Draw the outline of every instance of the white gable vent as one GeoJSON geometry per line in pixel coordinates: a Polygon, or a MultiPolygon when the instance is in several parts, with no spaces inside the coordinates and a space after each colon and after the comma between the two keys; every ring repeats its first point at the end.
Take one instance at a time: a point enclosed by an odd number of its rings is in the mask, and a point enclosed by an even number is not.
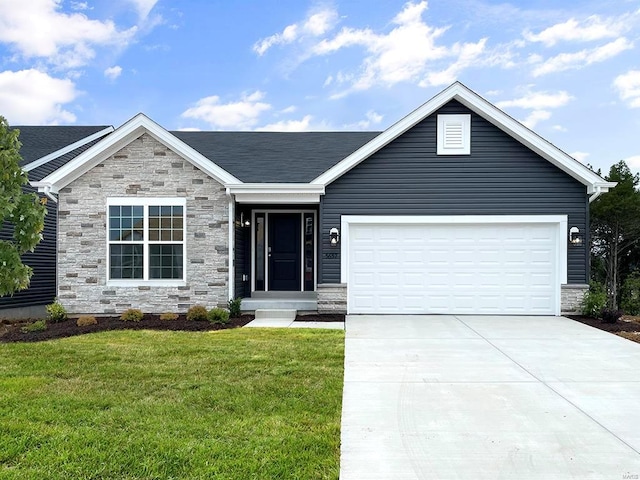
{"type": "Polygon", "coordinates": [[[470,136],[471,114],[460,114],[458,115],[438,115],[437,120],[437,155],[470,155],[470,136]]]}

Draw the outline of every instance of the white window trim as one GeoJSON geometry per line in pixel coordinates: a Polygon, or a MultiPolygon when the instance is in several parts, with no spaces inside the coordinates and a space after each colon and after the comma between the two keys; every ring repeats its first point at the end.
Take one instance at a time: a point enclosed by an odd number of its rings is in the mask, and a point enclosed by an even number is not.
{"type": "Polygon", "coordinates": [[[443,114],[437,116],[437,155],[470,155],[471,119],[471,114],[443,114]],[[445,138],[446,125],[451,123],[462,124],[462,147],[456,148],[450,147],[446,145],[445,138]]]}
{"type": "Polygon", "coordinates": [[[183,197],[148,197],[143,198],[137,197],[108,197],[106,205],[106,285],[120,287],[154,286],[159,287],[177,287],[186,285],[187,265],[187,230],[186,199],[183,197]],[[156,242],[150,242],[148,238],[148,207],[152,205],[155,206],[183,206],[183,242],[165,242],[168,243],[181,243],[183,246],[183,279],[149,279],[149,266],[148,257],[150,244],[156,244],[156,242]],[[144,260],[143,279],[110,279],[110,262],[109,217],[109,206],[122,206],[124,205],[129,206],[144,206],[143,234],[144,236],[142,243],[144,247],[144,260]]]}

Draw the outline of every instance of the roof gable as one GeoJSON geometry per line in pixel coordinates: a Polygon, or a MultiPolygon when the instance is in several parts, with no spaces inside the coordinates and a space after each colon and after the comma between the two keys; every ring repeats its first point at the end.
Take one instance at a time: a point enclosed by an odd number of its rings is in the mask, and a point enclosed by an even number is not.
{"type": "Polygon", "coordinates": [[[38,182],[32,182],[33,186],[55,193],[100,163],[143,134],[147,133],[222,184],[233,183],[241,183],[238,179],[171,134],[166,130],[143,114],[140,113],[118,128],[110,135],[79,155],[63,166],[38,182]]]}
{"type": "Polygon", "coordinates": [[[588,187],[588,193],[605,192],[611,187],[615,185],[607,182],[597,174],[502,111],[459,82],[456,82],[444,90],[360,148],[352,153],[340,162],[313,180],[311,184],[327,185],[403,134],[450,101],[456,100],[500,129],[563,171],[588,187]]]}

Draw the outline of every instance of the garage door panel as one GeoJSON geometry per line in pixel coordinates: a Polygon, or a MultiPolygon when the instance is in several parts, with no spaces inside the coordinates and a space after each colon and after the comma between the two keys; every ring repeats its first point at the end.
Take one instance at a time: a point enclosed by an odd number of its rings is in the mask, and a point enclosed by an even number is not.
{"type": "Polygon", "coordinates": [[[350,313],[418,313],[555,314],[559,293],[557,255],[557,224],[506,225],[455,224],[443,225],[430,223],[422,225],[369,225],[351,224],[349,236],[348,299],[350,313]]]}

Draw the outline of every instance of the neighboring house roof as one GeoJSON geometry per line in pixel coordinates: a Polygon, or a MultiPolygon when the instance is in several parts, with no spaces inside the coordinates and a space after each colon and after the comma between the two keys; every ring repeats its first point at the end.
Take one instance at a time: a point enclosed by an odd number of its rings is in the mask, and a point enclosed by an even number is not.
{"type": "Polygon", "coordinates": [[[90,137],[102,131],[108,130],[113,131],[113,127],[107,126],[13,126],[12,129],[20,129],[19,139],[22,144],[20,154],[23,160],[20,166],[25,166],[55,153],[60,150],[64,150],[68,147],[81,142],[90,137]]]}
{"type": "Polygon", "coordinates": [[[308,183],[356,150],[380,134],[380,132],[223,132],[211,132],[171,131],[172,134],[233,175],[244,183],[308,183]]]}
{"type": "Polygon", "coordinates": [[[456,100],[532,150],[566,173],[587,186],[588,193],[596,195],[607,191],[616,184],[607,182],[599,175],[529,129],[459,82],[455,82],[450,86],[386,130],[381,134],[351,154],[343,160],[313,180],[311,184],[326,186],[347,172],[392,141],[432,114],[451,100],[456,100]]]}

